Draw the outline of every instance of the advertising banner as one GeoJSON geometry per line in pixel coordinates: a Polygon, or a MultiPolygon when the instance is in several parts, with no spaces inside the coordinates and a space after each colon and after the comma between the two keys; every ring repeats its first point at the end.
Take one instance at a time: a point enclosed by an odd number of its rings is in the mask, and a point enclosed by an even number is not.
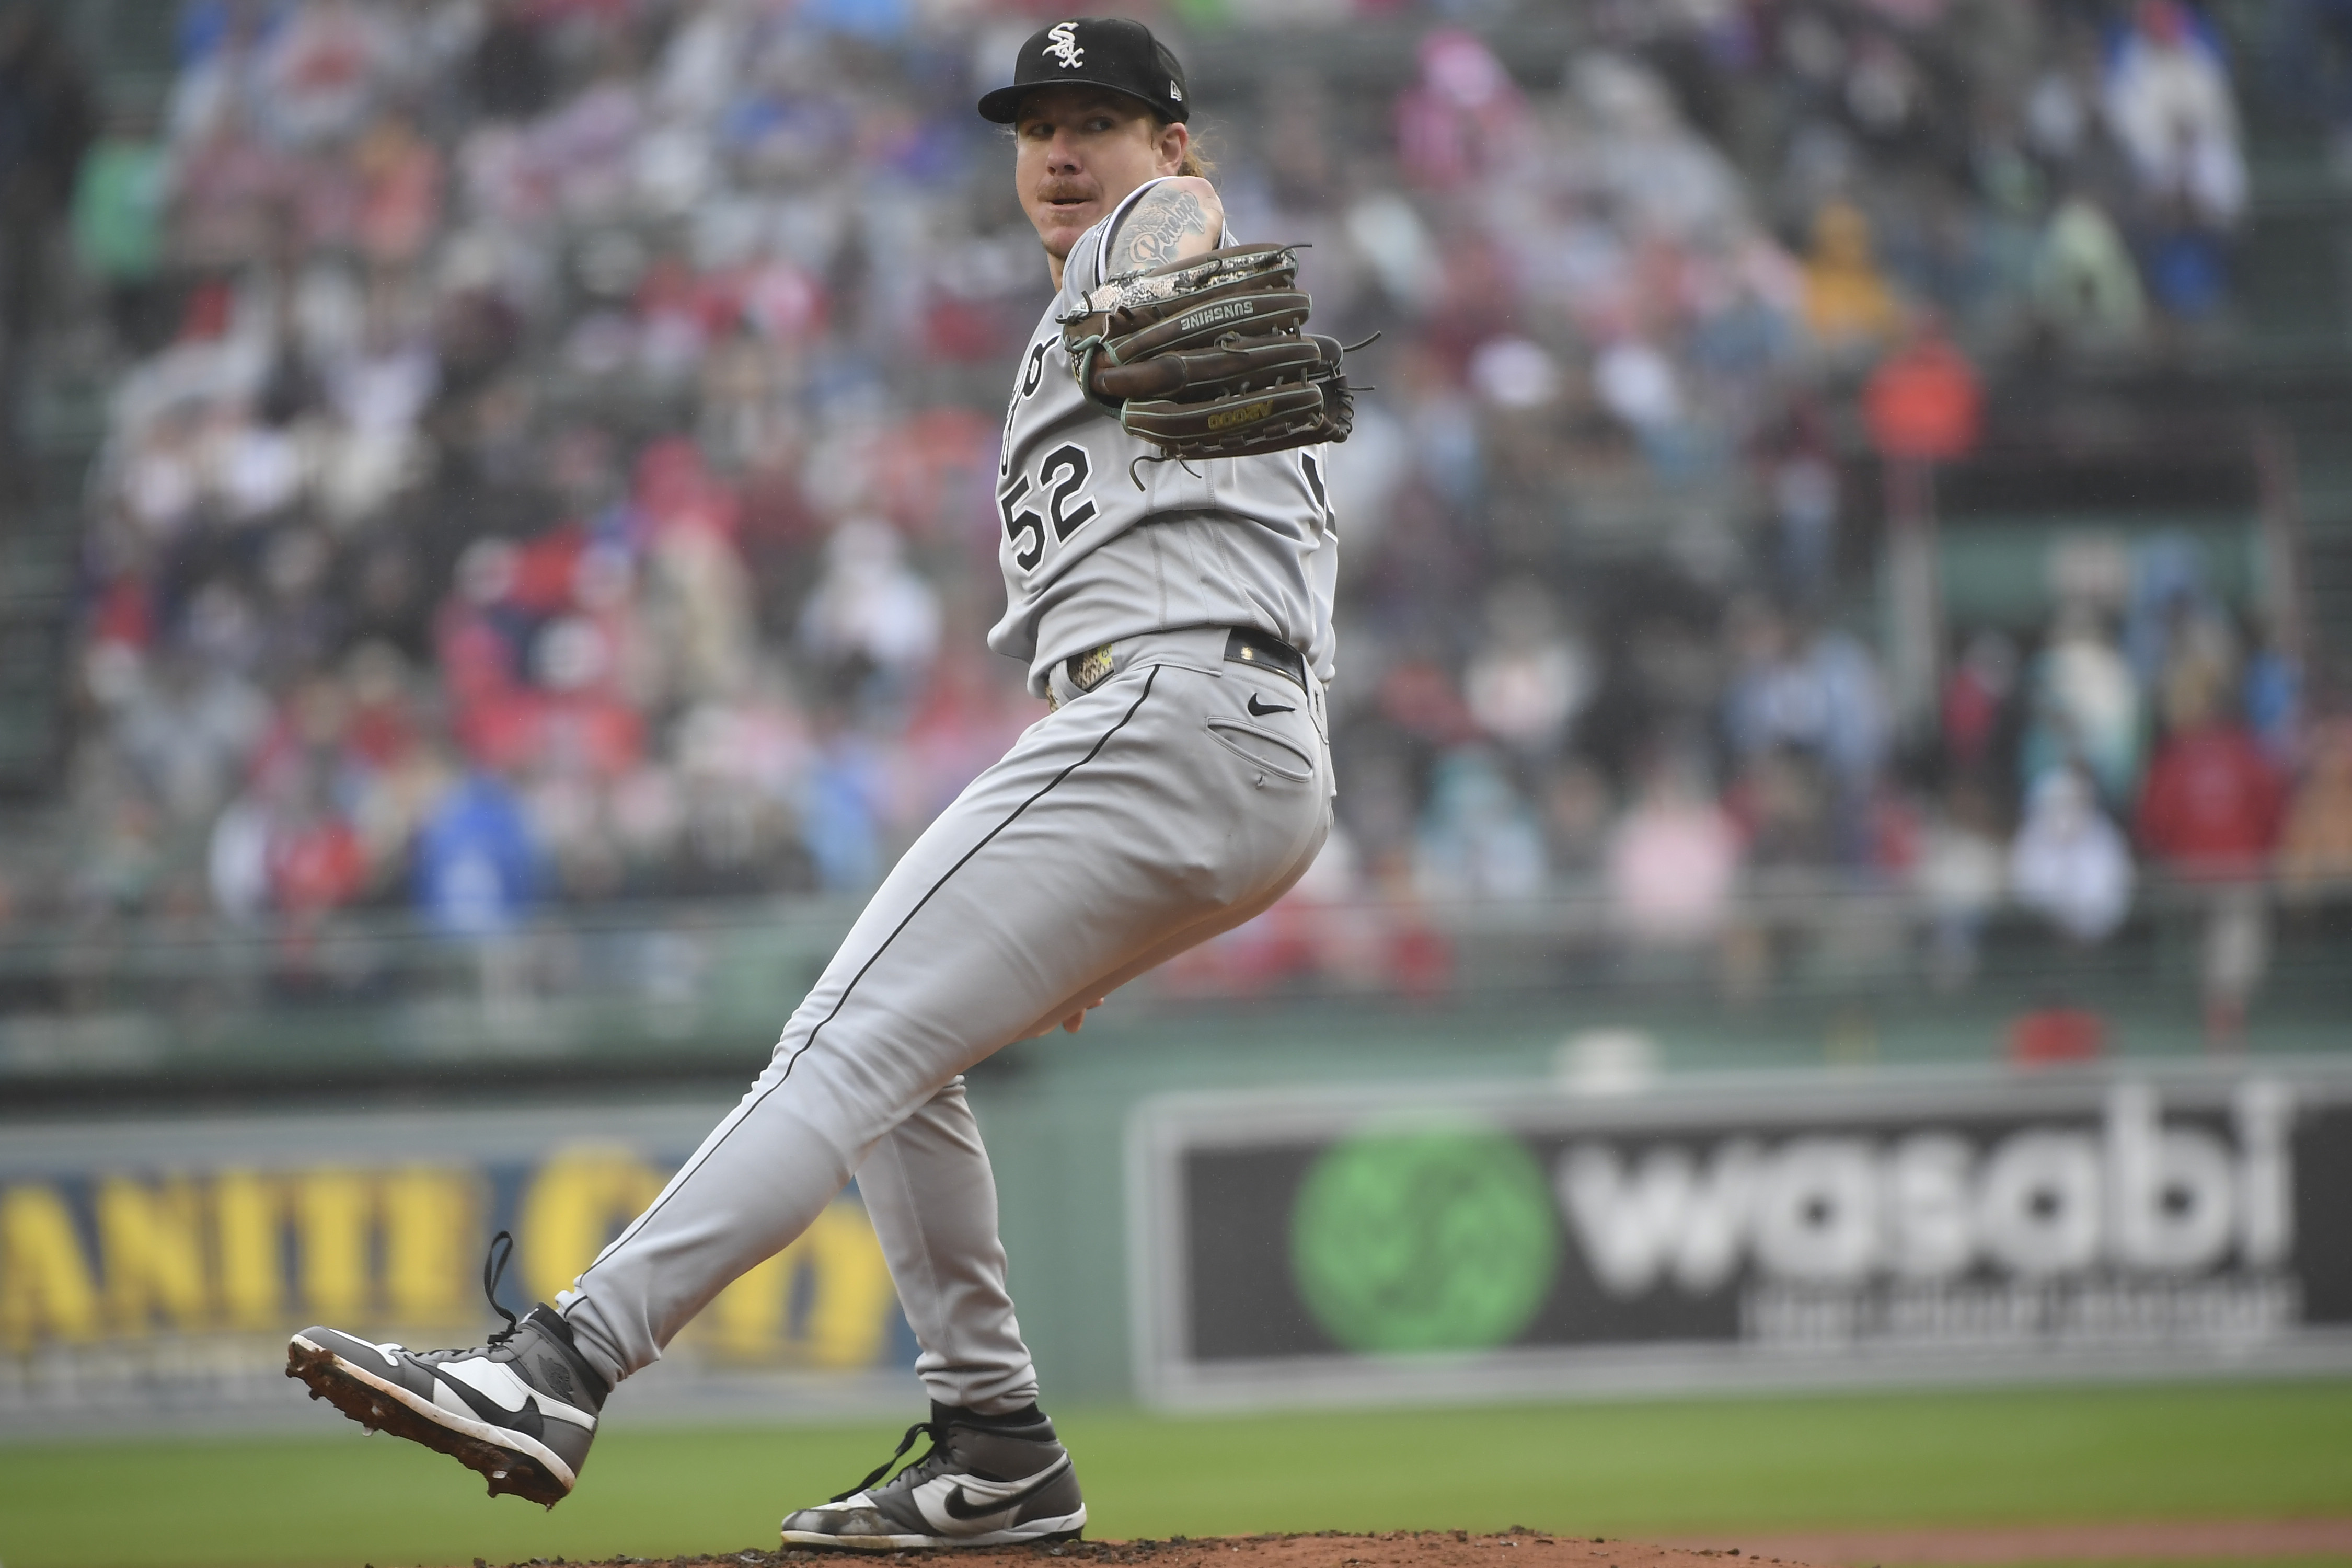
{"type": "MultiPolygon", "coordinates": [[[[412,1345],[474,1344],[499,1323],[482,1292],[485,1245],[501,1228],[518,1239],[500,1298],[516,1311],[553,1296],[652,1198],[727,1109],[719,1103],[666,1108],[546,1109],[106,1121],[0,1127],[0,1428],[53,1430],[82,1425],[204,1425],[314,1414],[283,1373],[288,1333],[315,1321],[412,1345]]],[[[792,1247],[723,1291],[654,1368],[632,1381],[628,1409],[777,1415],[907,1404],[913,1350],[879,1247],[853,1188],[792,1247]]]]}
{"type": "Polygon", "coordinates": [[[1582,1096],[1544,1088],[1169,1098],[1139,1107],[1129,1134],[1130,1268],[1139,1385],[1149,1400],[1181,1405],[2041,1376],[2149,1375],[2352,1367],[2352,1060],[2037,1074],[1906,1071],[1675,1079],[1642,1092],[1582,1096]]]}

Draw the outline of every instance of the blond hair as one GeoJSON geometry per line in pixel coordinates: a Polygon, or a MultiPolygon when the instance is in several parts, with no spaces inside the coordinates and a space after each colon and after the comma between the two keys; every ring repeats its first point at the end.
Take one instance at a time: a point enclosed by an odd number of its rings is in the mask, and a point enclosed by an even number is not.
{"type": "Polygon", "coordinates": [[[1213,174],[1216,163],[1202,151],[1198,139],[1192,134],[1192,128],[1187,124],[1188,138],[1184,153],[1176,174],[1182,177],[1208,178],[1213,174]]]}

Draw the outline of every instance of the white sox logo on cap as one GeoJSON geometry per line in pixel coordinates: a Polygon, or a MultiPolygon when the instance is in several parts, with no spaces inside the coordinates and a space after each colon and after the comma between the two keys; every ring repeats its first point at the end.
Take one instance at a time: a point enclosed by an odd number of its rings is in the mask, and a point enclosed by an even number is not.
{"type": "Polygon", "coordinates": [[[1140,100],[1166,122],[1181,121],[1189,110],[1181,64],[1141,23],[1125,17],[1078,17],[1045,24],[1024,39],[1014,58],[1013,81],[983,93],[977,106],[982,117],[998,124],[1013,124],[1025,91],[1030,89],[1081,84],[1140,100]]]}

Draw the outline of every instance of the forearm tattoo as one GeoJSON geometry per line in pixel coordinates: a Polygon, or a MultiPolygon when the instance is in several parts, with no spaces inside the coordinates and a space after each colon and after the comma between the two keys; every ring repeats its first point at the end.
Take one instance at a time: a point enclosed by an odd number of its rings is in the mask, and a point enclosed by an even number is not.
{"type": "Polygon", "coordinates": [[[1210,239],[1212,220],[1201,199],[1190,191],[1160,186],[1146,194],[1123,219],[1114,238],[1108,271],[1116,274],[1156,267],[1188,254],[1213,248],[1212,244],[1191,244],[1187,241],[1210,239]]]}

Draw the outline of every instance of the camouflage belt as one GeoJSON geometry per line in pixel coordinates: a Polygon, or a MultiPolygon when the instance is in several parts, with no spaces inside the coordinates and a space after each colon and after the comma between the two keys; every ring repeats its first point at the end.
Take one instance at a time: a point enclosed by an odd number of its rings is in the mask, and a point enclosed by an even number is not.
{"type": "MultiPolygon", "coordinates": [[[[1306,690],[1307,687],[1306,661],[1297,649],[1268,634],[1248,627],[1231,628],[1223,656],[1228,660],[1250,664],[1276,673],[1306,690]]],[[[1106,644],[1089,652],[1070,657],[1063,663],[1063,672],[1078,695],[1085,695],[1102,684],[1113,672],[1115,644],[1106,644]]],[[[1058,710],[1062,701],[1048,685],[1049,710],[1058,710]]]]}
{"type": "Polygon", "coordinates": [[[1114,644],[1106,644],[1088,653],[1073,656],[1066,662],[1066,671],[1071,682],[1081,694],[1090,692],[1112,673],[1114,644]]]}
{"type": "MultiPolygon", "coordinates": [[[[1112,674],[1114,644],[1106,644],[1087,653],[1072,656],[1065,661],[1064,672],[1079,695],[1087,694],[1098,686],[1112,674]]],[[[1048,688],[1049,710],[1057,710],[1061,701],[1048,688]]]]}

